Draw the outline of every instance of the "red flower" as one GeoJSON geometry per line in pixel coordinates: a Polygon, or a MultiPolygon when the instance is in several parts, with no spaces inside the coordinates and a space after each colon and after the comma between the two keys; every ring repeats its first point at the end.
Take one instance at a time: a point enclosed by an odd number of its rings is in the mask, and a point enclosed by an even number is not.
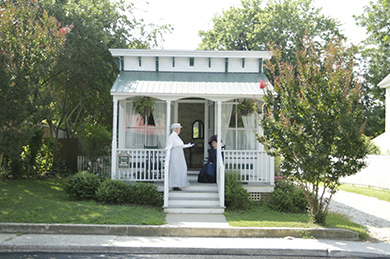
{"type": "Polygon", "coordinates": [[[265,81],[261,80],[260,83],[260,89],[263,89],[267,87],[267,83],[265,81]]]}
{"type": "Polygon", "coordinates": [[[60,30],[61,33],[66,34],[67,32],[65,28],[66,27],[62,27],[60,30]]]}

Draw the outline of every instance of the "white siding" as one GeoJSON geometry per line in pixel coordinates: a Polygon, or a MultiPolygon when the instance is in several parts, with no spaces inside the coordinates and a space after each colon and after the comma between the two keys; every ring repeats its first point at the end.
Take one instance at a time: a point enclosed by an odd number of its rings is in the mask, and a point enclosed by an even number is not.
{"type": "Polygon", "coordinates": [[[341,183],[351,184],[365,186],[369,186],[379,188],[390,189],[390,174],[389,170],[390,166],[390,156],[368,155],[366,160],[367,164],[367,167],[362,169],[361,171],[354,175],[350,176],[340,179],[341,183]]]}
{"type": "Polygon", "coordinates": [[[229,61],[228,68],[228,72],[235,73],[254,73],[259,72],[259,59],[245,59],[244,67],[242,67],[243,58],[230,58],[229,61]]]}
{"type": "Polygon", "coordinates": [[[225,72],[224,59],[217,58],[215,59],[211,59],[211,67],[209,67],[209,58],[194,58],[194,66],[190,66],[190,57],[186,58],[180,57],[175,57],[175,65],[173,68],[173,62],[172,58],[163,57],[159,59],[159,71],[164,72],[168,72],[172,71],[177,72],[225,72]]]}
{"type": "Polygon", "coordinates": [[[155,71],[156,69],[156,58],[154,57],[141,57],[141,66],[139,66],[139,57],[124,57],[124,70],[127,71],[155,71]]]}

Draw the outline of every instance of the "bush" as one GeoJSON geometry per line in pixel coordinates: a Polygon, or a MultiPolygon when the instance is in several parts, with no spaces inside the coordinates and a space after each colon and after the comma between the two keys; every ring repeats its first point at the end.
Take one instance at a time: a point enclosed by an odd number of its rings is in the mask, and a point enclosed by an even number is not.
{"type": "Polygon", "coordinates": [[[240,209],[244,209],[248,208],[250,203],[249,198],[249,194],[246,190],[238,180],[239,179],[240,173],[235,171],[227,171],[225,175],[225,204],[227,209],[235,210],[240,209]]]}
{"type": "Polygon", "coordinates": [[[150,183],[147,183],[139,182],[131,186],[130,191],[130,197],[132,197],[131,203],[133,203],[141,205],[147,205],[161,207],[163,204],[163,200],[162,196],[158,191],[156,186],[150,183]]]}
{"type": "Polygon", "coordinates": [[[275,178],[275,187],[274,192],[269,195],[271,196],[267,199],[266,203],[269,208],[282,212],[299,213],[306,213],[307,211],[308,204],[303,191],[285,176],[279,174],[275,178]]]}
{"type": "Polygon", "coordinates": [[[83,200],[86,199],[96,199],[96,192],[101,182],[95,174],[90,173],[86,171],[80,171],[74,175],[69,177],[65,183],[64,190],[68,196],[73,199],[79,199],[83,200]]]}
{"type": "Polygon", "coordinates": [[[127,184],[123,182],[116,180],[106,179],[98,188],[96,192],[96,197],[99,201],[112,204],[122,204],[130,202],[132,199],[130,191],[130,186],[127,184]]]}

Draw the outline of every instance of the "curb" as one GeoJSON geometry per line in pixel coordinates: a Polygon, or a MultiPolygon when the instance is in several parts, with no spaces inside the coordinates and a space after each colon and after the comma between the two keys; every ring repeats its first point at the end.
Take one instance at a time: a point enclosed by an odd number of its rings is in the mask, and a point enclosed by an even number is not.
{"type": "Polygon", "coordinates": [[[157,226],[153,225],[144,226],[132,225],[108,225],[86,224],[41,224],[19,223],[0,223],[0,233],[17,234],[15,233],[26,234],[51,234],[102,235],[133,236],[148,236],[171,237],[229,237],[242,238],[246,237],[259,238],[282,238],[286,237],[303,238],[327,239],[353,241],[359,241],[359,234],[350,230],[331,228],[324,229],[322,228],[246,228],[240,227],[220,228],[181,227],[166,225],[157,226]]]}

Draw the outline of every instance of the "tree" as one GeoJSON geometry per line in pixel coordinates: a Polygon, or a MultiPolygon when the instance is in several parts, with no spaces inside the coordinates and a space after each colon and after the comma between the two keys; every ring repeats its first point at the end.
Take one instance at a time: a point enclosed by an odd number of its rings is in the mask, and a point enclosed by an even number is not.
{"type": "MultiPolygon", "coordinates": [[[[119,1],[103,0],[99,1],[89,0],[79,0],[75,1],[67,0],[56,1],[52,0],[41,0],[40,4],[51,13],[55,15],[61,22],[74,25],[74,29],[69,34],[65,50],[61,56],[60,61],[55,68],[47,91],[52,93],[55,98],[47,121],[55,135],[58,136],[59,131],[63,130],[68,138],[82,135],[86,125],[93,125],[100,124],[110,131],[112,122],[112,99],[110,95],[110,90],[118,73],[118,68],[109,52],[109,48],[148,48],[156,45],[163,32],[169,31],[169,26],[145,25],[142,20],[137,20],[132,17],[134,5],[125,5],[125,1],[119,1]]],[[[55,154],[59,148],[57,143],[55,154]]]]}
{"type": "Polygon", "coordinates": [[[49,15],[45,10],[41,10],[34,0],[29,1],[15,0],[13,1],[0,1],[0,119],[0,167],[3,153],[12,158],[19,156],[22,146],[32,135],[40,124],[45,115],[45,109],[41,109],[50,103],[50,96],[43,90],[47,82],[48,75],[52,70],[57,61],[65,42],[67,33],[71,30],[71,26],[62,27],[55,17],[49,15]]]}
{"type": "MultiPolygon", "coordinates": [[[[322,48],[310,37],[304,37],[302,48],[297,48],[295,54],[298,62],[296,66],[282,61],[282,51],[281,47],[274,48],[270,46],[275,62],[268,62],[266,67],[270,70],[273,77],[274,91],[268,91],[264,98],[264,103],[262,117],[260,124],[264,131],[264,135],[257,134],[257,138],[264,146],[269,154],[282,157],[282,163],[281,167],[284,174],[290,176],[299,183],[304,192],[309,205],[309,214],[313,222],[324,224],[328,210],[329,203],[339,184],[339,179],[356,173],[365,166],[364,159],[368,151],[363,132],[361,98],[361,87],[353,75],[355,47],[344,47],[341,40],[333,40],[322,48]],[[325,197],[328,190],[330,197],[325,197]]],[[[260,87],[264,89],[264,81],[260,87]]]]}
{"type": "Polygon", "coordinates": [[[366,62],[364,75],[365,79],[364,89],[368,92],[365,98],[365,108],[367,124],[366,133],[367,135],[375,137],[384,132],[385,122],[385,109],[384,105],[385,95],[385,91],[377,86],[379,82],[383,80],[390,72],[390,62],[389,58],[390,54],[390,29],[388,25],[390,21],[388,14],[390,11],[390,0],[379,0],[376,2],[370,2],[370,5],[365,7],[362,15],[355,18],[359,25],[366,28],[367,35],[370,35],[363,42],[363,47],[361,53],[366,62]]]}
{"type": "Polygon", "coordinates": [[[320,14],[321,9],[314,8],[312,5],[312,0],[295,0],[291,1],[281,0],[271,0],[265,3],[261,0],[241,0],[241,7],[232,7],[221,15],[213,18],[214,27],[208,31],[200,31],[199,34],[203,39],[198,48],[203,49],[238,50],[265,50],[268,42],[270,42],[275,46],[281,45],[283,52],[283,60],[296,63],[294,52],[296,46],[302,46],[301,40],[305,34],[315,36],[320,40],[326,42],[336,36],[339,37],[341,34],[338,28],[339,22],[333,19],[320,14]]]}

